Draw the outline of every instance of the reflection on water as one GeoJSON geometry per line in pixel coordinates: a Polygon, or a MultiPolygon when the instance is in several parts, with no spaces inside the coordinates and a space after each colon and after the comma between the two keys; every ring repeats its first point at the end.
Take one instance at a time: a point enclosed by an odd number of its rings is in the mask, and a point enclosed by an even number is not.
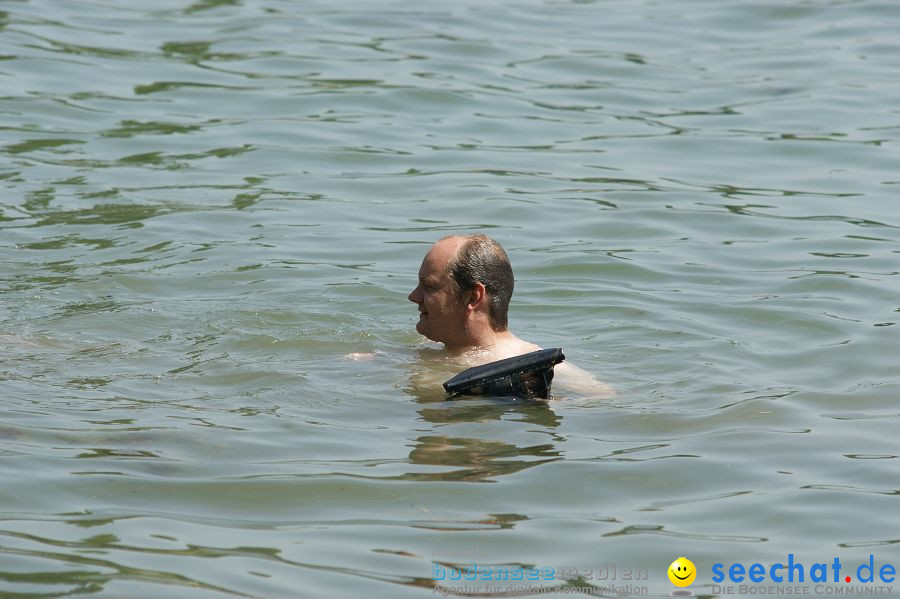
{"type": "Polygon", "coordinates": [[[424,436],[416,439],[414,448],[409,455],[410,463],[458,468],[448,472],[434,473],[422,476],[426,480],[469,481],[493,482],[495,477],[516,472],[560,459],[560,452],[556,451],[552,444],[518,447],[505,442],[479,439],[469,439],[440,436],[424,436]],[[532,460],[518,459],[526,456],[537,458],[532,460]]]}
{"type": "Polygon", "coordinates": [[[535,1],[412,5],[393,0],[295,5],[277,0],[161,0],[151,5],[20,0],[0,10],[0,589],[1,596],[222,597],[420,597],[433,594],[432,556],[475,551],[489,565],[645,568],[653,597],[672,590],[659,570],[683,554],[699,566],[698,593],[710,593],[708,567],[723,555],[748,563],[835,553],[854,561],[897,543],[884,524],[895,511],[898,283],[897,135],[896,10],[879,2],[811,2],[792,7],[752,2],[535,1]],[[511,314],[514,332],[545,347],[564,347],[572,362],[616,386],[618,398],[600,402],[564,397],[549,404],[486,398],[448,399],[440,385],[463,367],[420,345],[410,293],[424,249],[447,232],[487,231],[508,249],[517,278],[511,314]]]}
{"type": "MultiPolygon", "coordinates": [[[[417,350],[414,361],[403,364],[409,375],[409,382],[404,391],[420,404],[417,413],[423,421],[435,425],[438,431],[469,423],[477,425],[509,421],[540,426],[531,433],[542,433],[543,439],[552,438],[552,431],[562,421],[545,402],[507,398],[461,398],[449,399],[440,384],[465,366],[456,359],[447,356],[440,350],[426,348],[417,350]]],[[[450,467],[423,474],[408,474],[412,478],[423,480],[495,482],[496,478],[560,459],[561,454],[553,444],[518,445],[507,442],[502,439],[458,437],[447,434],[431,434],[415,437],[409,456],[410,463],[422,465],[450,467]]]]}

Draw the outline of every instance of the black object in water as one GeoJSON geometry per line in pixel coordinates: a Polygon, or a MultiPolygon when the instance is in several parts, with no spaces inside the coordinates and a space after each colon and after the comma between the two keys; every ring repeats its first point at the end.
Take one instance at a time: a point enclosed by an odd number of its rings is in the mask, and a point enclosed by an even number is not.
{"type": "Polygon", "coordinates": [[[548,348],[466,369],[442,384],[448,393],[460,395],[488,395],[548,399],[555,365],[566,359],[561,348],[548,348]]]}

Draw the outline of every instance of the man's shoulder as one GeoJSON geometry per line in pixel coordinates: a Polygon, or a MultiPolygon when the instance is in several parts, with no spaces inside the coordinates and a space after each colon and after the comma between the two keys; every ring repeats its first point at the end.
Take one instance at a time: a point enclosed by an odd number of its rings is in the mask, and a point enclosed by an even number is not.
{"type": "Polygon", "coordinates": [[[515,337],[506,341],[502,345],[498,345],[494,350],[496,360],[520,355],[531,352],[540,350],[541,347],[533,343],[515,337]]]}
{"type": "Polygon", "coordinates": [[[615,388],[599,380],[592,374],[569,362],[562,362],[555,367],[554,388],[579,394],[589,394],[598,398],[607,398],[616,396],[615,388]]]}

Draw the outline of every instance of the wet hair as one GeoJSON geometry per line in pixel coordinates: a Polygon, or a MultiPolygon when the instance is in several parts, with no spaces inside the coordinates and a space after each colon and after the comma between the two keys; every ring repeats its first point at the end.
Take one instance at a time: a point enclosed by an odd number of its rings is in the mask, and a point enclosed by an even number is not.
{"type": "Polygon", "coordinates": [[[511,266],[507,255],[498,242],[482,234],[462,235],[465,240],[448,266],[448,272],[456,284],[460,293],[474,288],[475,283],[481,282],[485,287],[487,292],[489,322],[494,331],[505,331],[508,326],[508,308],[514,288],[514,278],[511,266]]]}

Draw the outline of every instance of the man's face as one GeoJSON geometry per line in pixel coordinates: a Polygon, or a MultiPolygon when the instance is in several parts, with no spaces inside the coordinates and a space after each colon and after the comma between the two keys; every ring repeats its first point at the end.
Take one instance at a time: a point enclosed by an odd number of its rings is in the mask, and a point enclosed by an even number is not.
{"type": "Polygon", "coordinates": [[[456,286],[448,271],[448,266],[463,240],[451,238],[440,241],[434,245],[425,257],[419,270],[417,287],[409,294],[408,299],[417,304],[420,314],[415,330],[433,341],[442,342],[449,346],[465,335],[464,322],[464,305],[455,294],[456,286]]]}

